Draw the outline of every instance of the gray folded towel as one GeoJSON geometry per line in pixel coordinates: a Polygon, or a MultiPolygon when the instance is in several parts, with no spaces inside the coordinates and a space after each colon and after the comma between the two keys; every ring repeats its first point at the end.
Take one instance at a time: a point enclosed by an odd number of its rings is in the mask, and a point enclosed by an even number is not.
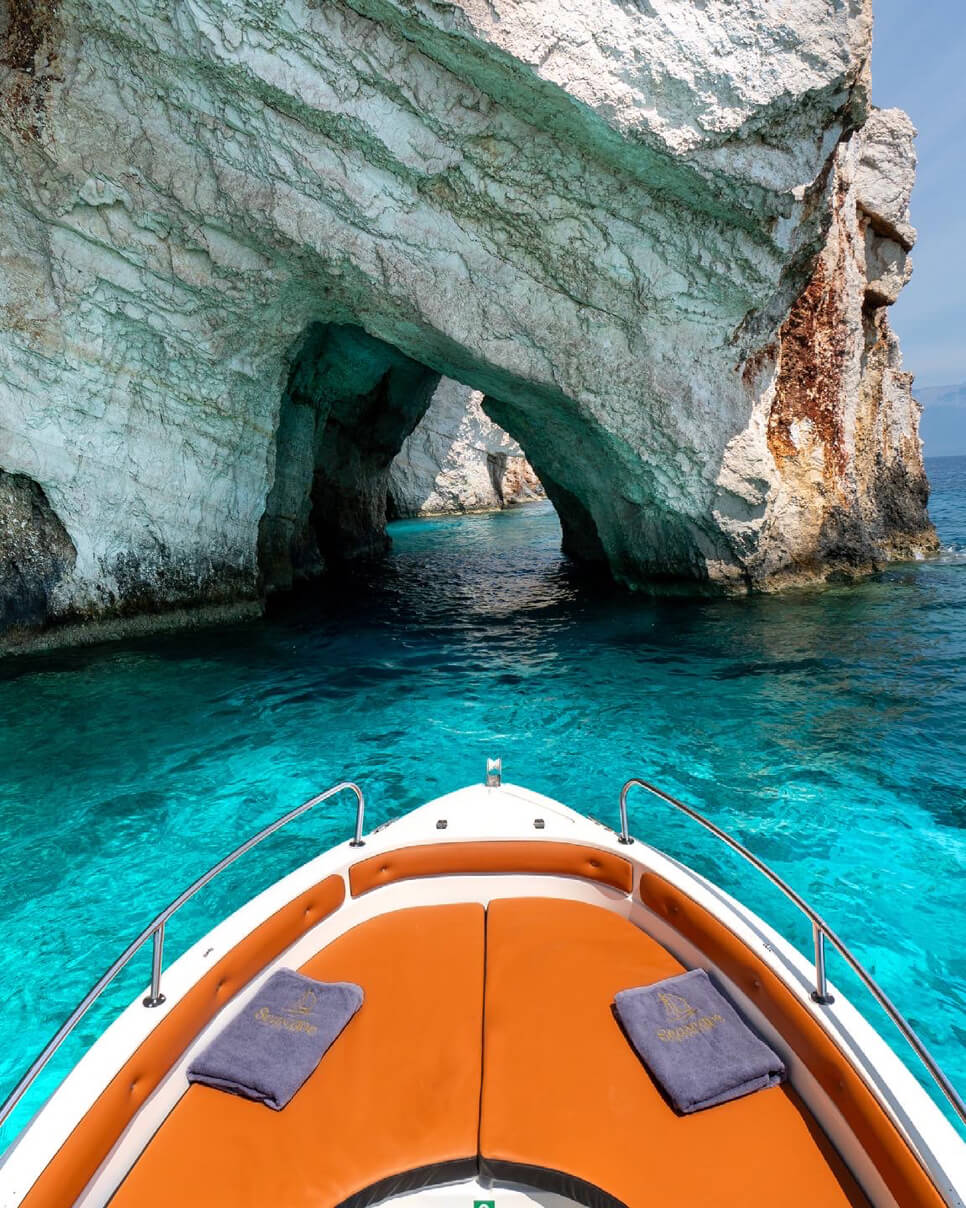
{"type": "Polygon", "coordinates": [[[622,991],[615,995],[615,1011],[632,1045],[676,1109],[683,1113],[691,1113],[783,1082],[786,1070],[781,1059],[750,1030],[727,1000],[716,990],[704,970],[694,970],[655,984],[622,991]]]}
{"type": "Polygon", "coordinates": [[[264,1103],[277,1111],[284,1107],[304,1083],[363,1002],[363,991],[353,983],[322,983],[290,970],[281,970],[272,975],[244,1008],[189,1065],[187,1079],[264,1103]]]}

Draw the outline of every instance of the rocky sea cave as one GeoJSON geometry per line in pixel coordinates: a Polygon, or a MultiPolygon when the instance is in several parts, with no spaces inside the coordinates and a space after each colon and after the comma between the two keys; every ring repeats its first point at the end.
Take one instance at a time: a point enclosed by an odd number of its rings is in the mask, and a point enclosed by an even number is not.
{"type": "MultiPolygon", "coordinates": [[[[355,326],[313,323],[298,341],[280,406],[275,451],[275,477],[258,530],[258,570],[262,589],[269,594],[318,578],[341,563],[384,553],[389,545],[386,524],[390,509],[396,519],[423,509],[406,496],[405,468],[394,471],[400,482],[393,496],[394,461],[425,415],[444,377],[355,326]]],[[[448,457],[453,457],[454,497],[441,511],[479,510],[504,503],[503,486],[508,454],[499,446],[518,447],[533,470],[533,495],[547,494],[561,520],[563,551],[581,562],[604,563],[605,557],[593,518],[579,500],[593,491],[587,466],[593,459],[585,443],[569,440],[558,447],[546,444],[546,414],[534,407],[520,409],[478,392],[476,425],[495,435],[496,453],[471,443],[460,458],[436,427],[432,431],[445,442],[425,477],[428,494],[448,457]],[[493,492],[473,500],[471,476],[482,452],[493,492]]],[[[447,414],[442,399],[433,414],[434,423],[456,420],[453,445],[472,398],[471,389],[448,378],[442,392],[451,397],[447,414]]]]}

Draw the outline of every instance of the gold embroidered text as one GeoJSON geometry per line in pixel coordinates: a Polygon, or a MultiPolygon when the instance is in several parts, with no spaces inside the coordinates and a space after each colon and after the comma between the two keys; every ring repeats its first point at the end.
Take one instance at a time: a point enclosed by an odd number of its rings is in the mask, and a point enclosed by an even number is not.
{"type": "Polygon", "coordinates": [[[671,1029],[659,1029],[656,1034],[659,1039],[665,1042],[678,1042],[686,1040],[700,1034],[709,1032],[720,1023],[724,1021],[720,1013],[712,1016],[703,1016],[687,1024],[671,1029]]]}
{"type": "Polygon", "coordinates": [[[315,1034],[318,1030],[317,1026],[303,1019],[291,1019],[284,1016],[272,1014],[267,1006],[263,1006],[254,1013],[255,1020],[268,1026],[287,1030],[293,1032],[301,1032],[310,1035],[315,1034]]]}

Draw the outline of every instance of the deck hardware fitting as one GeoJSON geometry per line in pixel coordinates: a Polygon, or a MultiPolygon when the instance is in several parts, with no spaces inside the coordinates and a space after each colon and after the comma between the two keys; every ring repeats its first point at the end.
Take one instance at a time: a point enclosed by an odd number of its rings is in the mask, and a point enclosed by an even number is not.
{"type": "Polygon", "coordinates": [[[630,845],[635,841],[630,837],[628,829],[627,802],[627,795],[630,788],[636,782],[632,780],[627,782],[621,789],[620,800],[620,820],[621,828],[618,838],[618,842],[624,845],[630,845]]]}
{"type": "Polygon", "coordinates": [[[828,992],[825,964],[825,952],[824,945],[825,935],[822,929],[817,923],[813,922],[813,933],[816,988],[811,994],[812,1001],[823,1006],[834,1002],[834,996],[828,992]]]}
{"type": "Polygon", "coordinates": [[[163,920],[154,932],[153,941],[151,987],[149,995],[142,1000],[143,1006],[153,1008],[162,1005],[166,997],[160,992],[160,985],[162,969],[165,924],[163,920]]]}

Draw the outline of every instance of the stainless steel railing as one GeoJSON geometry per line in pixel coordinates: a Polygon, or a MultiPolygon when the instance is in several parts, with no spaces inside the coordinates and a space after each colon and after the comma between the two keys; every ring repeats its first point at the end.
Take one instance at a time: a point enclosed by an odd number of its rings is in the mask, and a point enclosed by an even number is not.
{"type": "Polygon", "coordinates": [[[820,916],[778,874],[735,839],[696,810],[640,778],[632,778],[623,785],[620,795],[621,828],[618,840],[624,844],[634,843],[628,832],[627,815],[627,794],[632,787],[640,787],[692,818],[751,864],[779,889],[811,922],[813,934],[815,974],[815,988],[810,997],[817,1003],[823,1005],[835,1001],[828,991],[825,964],[825,939],[829,941],[860,979],[912,1048],[962,1122],[966,1125],[966,1104],[912,1027],[842,940],[820,916]]]}
{"type": "Polygon", "coordinates": [[[151,989],[143,1001],[144,1007],[157,1007],[165,1001],[161,986],[165,925],[178,909],[222,871],[265,839],[318,804],[343,791],[351,791],[357,799],[355,830],[350,846],[363,846],[364,798],[361,790],[354,782],[341,782],[298,806],[264,828],[222,859],[194,882],[166,907],[124,951],[100,978],[64,1022],[20,1080],[0,1107],[0,1126],[6,1120],[67,1037],[107,987],[149,939],[153,939],[151,989]]]}

